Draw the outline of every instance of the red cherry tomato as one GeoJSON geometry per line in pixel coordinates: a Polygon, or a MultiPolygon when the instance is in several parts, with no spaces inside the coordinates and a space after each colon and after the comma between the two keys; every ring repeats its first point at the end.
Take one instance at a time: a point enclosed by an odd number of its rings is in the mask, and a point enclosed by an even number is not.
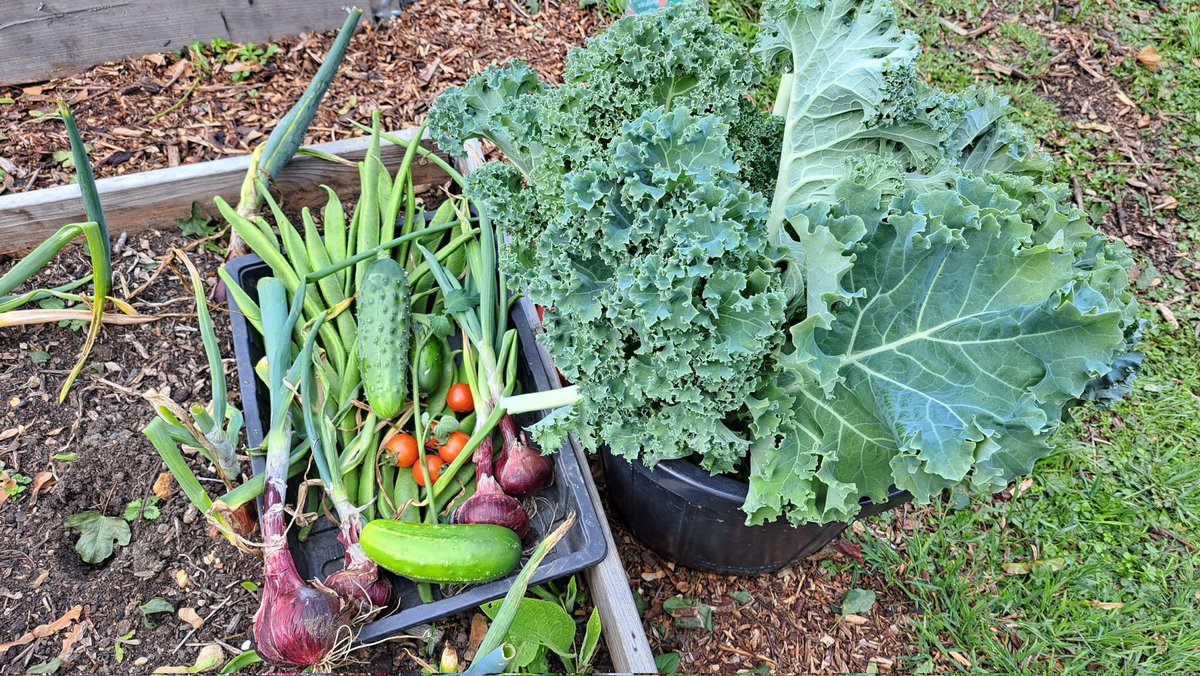
{"type": "Polygon", "coordinates": [[[419,455],[416,439],[412,435],[404,433],[396,435],[389,440],[386,446],[388,453],[394,460],[396,466],[404,468],[413,466],[417,462],[419,455]]]}
{"type": "MultiPolygon", "coordinates": [[[[426,464],[431,481],[436,482],[440,475],[441,470],[444,463],[441,458],[435,455],[426,455],[426,464]]],[[[419,464],[414,464],[412,468],[413,476],[419,486],[423,487],[426,485],[423,473],[419,464]]]]}
{"type": "Polygon", "coordinates": [[[447,406],[453,411],[457,413],[468,413],[472,411],[474,403],[468,383],[463,382],[459,382],[454,384],[450,387],[446,397],[447,406]]]}
{"type": "Polygon", "coordinates": [[[455,431],[450,435],[445,444],[438,449],[438,456],[447,463],[451,463],[460,455],[471,436],[462,431],[455,431]]]}

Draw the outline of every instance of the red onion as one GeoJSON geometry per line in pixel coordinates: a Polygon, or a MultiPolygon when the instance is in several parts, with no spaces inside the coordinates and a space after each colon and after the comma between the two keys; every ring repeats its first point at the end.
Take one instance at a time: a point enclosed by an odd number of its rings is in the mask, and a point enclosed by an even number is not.
{"type": "Polygon", "coordinates": [[[381,578],[377,564],[366,556],[359,543],[359,534],[361,530],[361,522],[357,519],[345,520],[338,537],[345,549],[344,568],[328,576],[323,584],[337,593],[356,609],[359,617],[365,617],[390,604],[393,597],[393,587],[388,581],[381,578]]]}
{"type": "Polygon", "coordinates": [[[528,443],[524,431],[518,435],[515,423],[509,415],[505,414],[500,420],[500,426],[504,441],[501,453],[496,462],[496,477],[506,493],[522,498],[552,484],[554,476],[552,459],[542,455],[528,443]]]}
{"type": "Polygon", "coordinates": [[[282,495],[269,476],[262,501],[266,507],[263,522],[264,533],[279,535],[266,540],[264,555],[265,579],[260,606],[255,615],[253,631],[258,653],[271,662],[304,666],[324,662],[342,632],[349,631],[348,606],[338,594],[321,586],[311,586],[300,579],[287,545],[283,519],[282,495]]]}
{"type": "Polygon", "coordinates": [[[457,523],[485,523],[499,525],[512,529],[520,537],[524,537],[529,528],[529,519],[519,501],[505,493],[493,476],[492,444],[490,436],[479,444],[471,458],[476,466],[477,479],[475,493],[458,507],[452,515],[452,522],[457,523]]]}
{"type": "Polygon", "coordinates": [[[453,523],[478,524],[482,523],[499,525],[509,528],[522,538],[527,534],[530,526],[528,516],[518,500],[504,493],[498,482],[491,475],[478,475],[475,493],[455,510],[452,516],[453,523]]]}

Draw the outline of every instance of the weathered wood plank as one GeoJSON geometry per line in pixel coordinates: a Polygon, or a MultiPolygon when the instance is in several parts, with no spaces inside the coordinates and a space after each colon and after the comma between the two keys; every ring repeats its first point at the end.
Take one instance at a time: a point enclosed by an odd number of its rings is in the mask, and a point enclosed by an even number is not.
{"type": "MultiPolygon", "coordinates": [[[[657,668],[638,612],[633,600],[628,581],[607,518],[602,518],[600,523],[607,545],[607,555],[600,563],[584,572],[592,599],[600,613],[604,637],[616,673],[641,674],[657,673],[657,668]]],[[[551,356],[542,344],[537,343],[537,349],[547,369],[546,374],[552,386],[563,386],[551,356]]],[[[519,310],[534,329],[535,334],[540,331],[541,323],[528,299],[523,297],[518,302],[519,310]]],[[[583,476],[589,495],[599,514],[606,514],[597,489],[589,472],[585,471],[583,476]]],[[[570,445],[583,468],[588,468],[586,453],[575,438],[570,437],[570,445]]]]}
{"type": "Polygon", "coordinates": [[[4,0],[0,7],[0,85],[26,83],[79,72],[103,62],[155,52],[180,50],[195,40],[206,42],[218,37],[235,42],[259,42],[303,32],[325,30],[342,25],[348,3],[335,0],[53,0],[4,0]]]}
{"type": "MultiPolygon", "coordinates": [[[[173,229],[177,220],[188,216],[192,204],[197,203],[207,213],[214,214],[213,196],[219,195],[234,204],[249,166],[249,156],[239,156],[175,167],[97,180],[100,198],[112,236],[154,228],[173,229]]],[[[20,252],[33,248],[62,225],[85,220],[82,198],[77,184],[0,196],[0,253],[20,252]]],[[[325,203],[325,194],[318,186],[325,184],[340,192],[356,190],[359,184],[358,169],[309,156],[297,155],[276,178],[273,194],[280,195],[286,206],[297,208],[325,203]]],[[[363,158],[370,141],[367,136],[310,146],[316,150],[357,161],[363,158]]],[[[417,157],[413,166],[414,183],[421,188],[447,181],[445,173],[427,160],[417,157]]],[[[394,171],[400,166],[405,148],[385,142],[380,146],[383,162],[394,171]]],[[[415,129],[396,133],[403,138],[411,138],[415,129]]],[[[432,142],[426,139],[422,145],[432,148],[432,142]]]]}

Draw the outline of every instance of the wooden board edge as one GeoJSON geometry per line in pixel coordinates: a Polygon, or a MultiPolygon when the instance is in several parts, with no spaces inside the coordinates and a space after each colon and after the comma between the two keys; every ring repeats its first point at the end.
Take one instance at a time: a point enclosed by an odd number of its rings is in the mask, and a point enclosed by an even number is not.
{"type": "MultiPolygon", "coordinates": [[[[112,236],[174,226],[175,220],[187,216],[194,202],[205,211],[213,214],[212,197],[217,194],[234,201],[249,165],[250,155],[242,155],[185,165],[99,179],[96,183],[112,236]]],[[[0,196],[0,254],[12,254],[31,249],[65,224],[84,221],[82,199],[78,185],[72,184],[0,196]]],[[[281,172],[276,182],[295,198],[297,206],[308,206],[308,200],[324,199],[318,185],[324,182],[357,183],[357,170],[314,157],[298,155],[281,172]]],[[[305,148],[355,161],[363,157],[370,143],[370,135],[311,145],[305,148]]],[[[446,178],[443,171],[427,160],[418,157],[413,164],[414,177],[419,177],[418,186],[424,187],[446,178]]],[[[385,163],[391,169],[397,169],[405,149],[384,141],[382,147],[385,163]]],[[[417,131],[411,127],[391,134],[404,139],[411,139],[417,131]]],[[[433,147],[427,132],[421,145],[433,147]]]]}
{"type": "MultiPolygon", "coordinates": [[[[583,469],[583,478],[590,498],[598,514],[604,515],[600,523],[607,549],[606,557],[597,565],[584,572],[594,603],[600,612],[604,638],[616,672],[631,674],[657,674],[657,666],[631,592],[628,580],[596,485],[587,469],[589,465],[586,452],[575,437],[570,436],[569,444],[583,469]]],[[[563,385],[552,357],[541,343],[535,340],[535,345],[547,370],[547,376],[551,385],[559,387],[563,385]]],[[[519,310],[532,328],[535,335],[541,330],[541,323],[529,299],[523,296],[518,301],[519,310]]]]}

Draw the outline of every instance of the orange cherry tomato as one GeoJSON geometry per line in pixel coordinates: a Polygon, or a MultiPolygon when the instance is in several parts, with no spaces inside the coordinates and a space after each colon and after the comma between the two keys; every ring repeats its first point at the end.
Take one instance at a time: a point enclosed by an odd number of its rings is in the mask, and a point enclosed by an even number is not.
{"type": "MultiPolygon", "coordinates": [[[[440,475],[441,470],[444,463],[441,458],[436,455],[426,455],[426,464],[431,481],[436,482],[440,475]]],[[[414,464],[412,468],[413,476],[419,486],[425,487],[424,475],[419,464],[414,464]]]]}
{"type": "Polygon", "coordinates": [[[406,433],[396,435],[389,440],[386,446],[388,453],[394,460],[395,465],[402,468],[411,467],[417,462],[419,455],[416,439],[412,435],[406,433]]]}
{"type": "Polygon", "coordinates": [[[446,398],[447,406],[453,411],[457,413],[467,413],[473,410],[473,400],[470,389],[468,384],[464,382],[459,382],[452,385],[449,389],[446,398]]]}
{"type": "Polygon", "coordinates": [[[447,463],[451,463],[460,455],[471,436],[462,431],[455,431],[450,435],[445,444],[438,449],[438,456],[447,463]]]}

